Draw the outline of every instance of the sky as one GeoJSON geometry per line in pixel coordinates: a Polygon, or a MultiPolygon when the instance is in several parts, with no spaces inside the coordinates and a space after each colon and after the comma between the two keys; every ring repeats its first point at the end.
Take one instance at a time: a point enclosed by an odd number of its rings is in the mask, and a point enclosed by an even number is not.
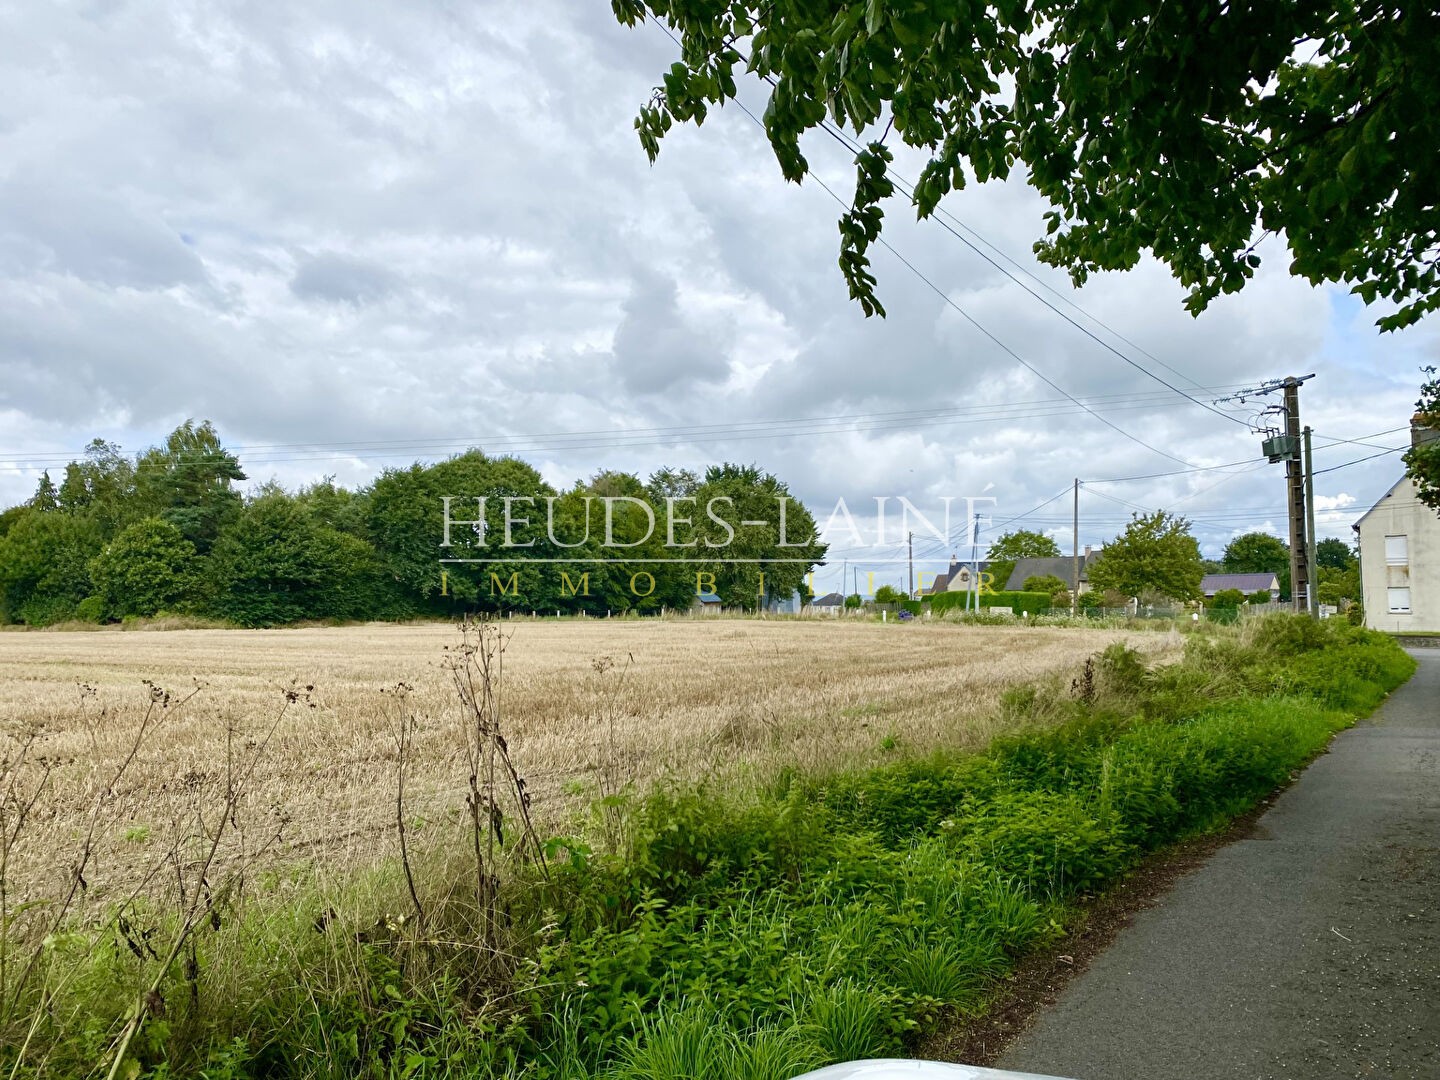
{"type": "MultiPolygon", "coordinates": [[[[968,188],[945,201],[953,233],[895,201],[887,206],[888,251],[873,252],[886,319],[865,319],[838,272],[837,206],[820,182],[843,196],[854,184],[849,154],[821,133],[805,141],[813,177],[786,184],[758,126],[734,104],[668,135],[652,168],[631,124],[678,50],[657,26],[619,27],[606,4],[298,1],[294,3],[0,3],[0,506],[19,502],[97,436],[142,451],[187,418],[212,420],[255,482],[365,484],[382,470],[475,447],[520,455],[561,487],[598,472],[750,461],[780,476],[823,522],[842,498],[863,532],[831,535],[834,564],[818,574],[819,592],[838,586],[842,564],[902,584],[895,510],[903,496],[935,523],[951,500],[951,530],[916,527],[917,566],[934,571],[964,547],[966,505],[984,512],[980,541],[1011,528],[1037,527],[1071,550],[1072,481],[1082,479],[1080,545],[1110,540],[1135,510],[1169,509],[1189,517],[1208,557],[1239,532],[1285,530],[1283,467],[1263,463],[1247,421],[1265,402],[1195,405],[1261,381],[1314,372],[1301,397],[1324,470],[1400,445],[1412,411],[1424,364],[1440,362],[1439,323],[1381,336],[1376,316],[1343,290],[1290,279],[1282,241],[1267,240],[1256,281],[1195,319],[1182,310],[1183,292],[1157,262],[1095,278],[1080,290],[1029,255],[1047,206],[1020,178],[968,188]],[[887,547],[876,547],[876,498],[888,498],[887,547]],[[970,237],[1008,276],[953,234],[970,237]],[[1031,292],[1091,331],[1067,324],[1031,292]]],[[[1401,475],[1398,454],[1316,475],[1319,534],[1350,538],[1350,523],[1401,475]]],[[[762,88],[745,83],[740,99],[759,113],[762,88]]],[[[913,177],[921,162],[900,152],[896,171],[913,177]]]]}

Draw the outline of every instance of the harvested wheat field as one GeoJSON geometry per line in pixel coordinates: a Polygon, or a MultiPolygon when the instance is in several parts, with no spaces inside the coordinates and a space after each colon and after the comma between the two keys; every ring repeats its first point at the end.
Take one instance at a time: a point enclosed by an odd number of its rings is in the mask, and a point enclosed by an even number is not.
{"type": "MultiPolygon", "coordinates": [[[[203,836],[229,781],[245,784],[243,845],[272,844],[271,855],[293,868],[350,869],[393,855],[395,847],[397,732],[405,715],[416,719],[406,782],[405,816],[415,837],[465,812],[465,723],[445,657],[460,635],[443,624],[264,630],[0,633],[0,717],[8,760],[34,734],[22,787],[48,774],[47,787],[12,858],[11,881],[21,885],[62,872],[95,813],[94,858],[109,883],[167,872],[153,857],[175,835],[203,836]],[[144,723],[135,758],[108,799],[100,798],[144,723]]],[[[507,625],[501,689],[502,727],[516,765],[528,783],[542,836],[600,790],[670,778],[743,782],[785,765],[814,768],[850,765],[946,746],[981,746],[1003,726],[998,703],[1007,686],[1049,677],[1068,681],[1087,657],[1120,639],[1154,655],[1177,646],[1174,634],[1102,630],[855,621],[669,620],[518,621],[507,625]]]]}

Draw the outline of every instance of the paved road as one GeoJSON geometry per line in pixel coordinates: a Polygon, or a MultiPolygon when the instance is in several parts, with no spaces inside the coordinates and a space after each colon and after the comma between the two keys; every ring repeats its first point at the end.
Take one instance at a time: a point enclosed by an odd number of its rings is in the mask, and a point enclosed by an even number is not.
{"type": "Polygon", "coordinates": [[[1392,1080],[1440,1080],[1440,650],[1415,650],[1420,669],[1371,719],[1344,733],[1262,817],[1251,835],[1221,850],[1155,907],[1140,914],[1011,1048],[998,1064],[1007,1068],[1091,1080],[1302,1080],[1359,1077],[1392,1080]]]}

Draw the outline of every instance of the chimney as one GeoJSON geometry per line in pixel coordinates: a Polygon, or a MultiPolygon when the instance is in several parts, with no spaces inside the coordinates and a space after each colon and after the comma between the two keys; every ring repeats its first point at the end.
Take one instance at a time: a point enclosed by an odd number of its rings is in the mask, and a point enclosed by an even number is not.
{"type": "Polygon", "coordinates": [[[1084,557],[1088,559],[1092,553],[1092,546],[1087,544],[1084,549],[1084,557]]]}
{"type": "Polygon", "coordinates": [[[1417,413],[1411,418],[1411,436],[1412,448],[1440,439],[1440,415],[1432,413],[1417,413]]]}

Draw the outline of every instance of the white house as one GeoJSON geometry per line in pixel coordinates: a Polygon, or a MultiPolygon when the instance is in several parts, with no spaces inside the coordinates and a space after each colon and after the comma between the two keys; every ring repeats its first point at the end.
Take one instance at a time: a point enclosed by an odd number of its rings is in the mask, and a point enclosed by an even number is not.
{"type": "MultiPolygon", "coordinates": [[[[1366,626],[1388,632],[1440,633],[1440,514],[1419,501],[1413,482],[1403,477],[1353,526],[1359,537],[1363,602],[1366,626]]],[[[1411,438],[1418,442],[1440,437],[1440,432],[1415,426],[1411,438]]]]}

